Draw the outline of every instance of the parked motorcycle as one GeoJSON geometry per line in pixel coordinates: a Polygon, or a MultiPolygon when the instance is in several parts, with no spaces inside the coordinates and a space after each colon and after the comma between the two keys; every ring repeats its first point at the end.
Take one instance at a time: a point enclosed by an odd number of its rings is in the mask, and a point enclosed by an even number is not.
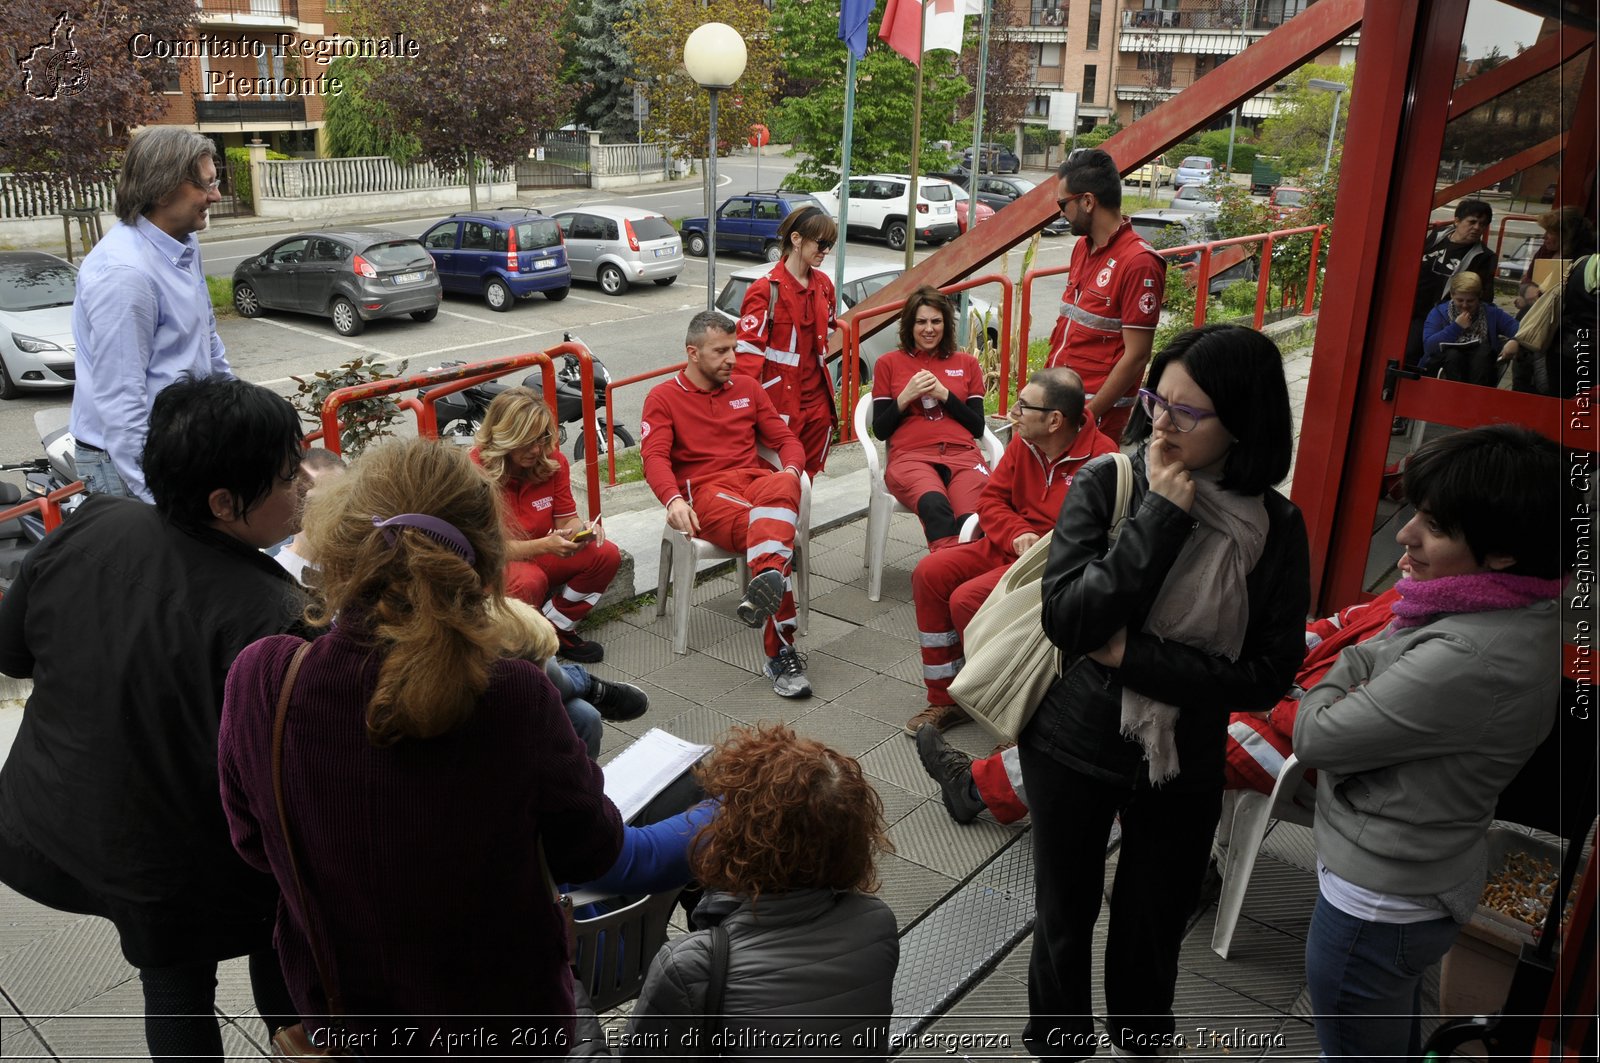
{"type": "MultiPolygon", "coordinates": [[[[511,385],[493,380],[433,400],[440,438],[467,441],[475,435],[493,398],[511,385]]],[[[555,368],[559,442],[564,446],[568,435],[566,424],[577,424],[576,439],[572,449],[572,459],[579,463],[585,458],[585,438],[582,430],[583,406],[580,359],[574,354],[563,354],[556,359],[555,368]]],[[[591,357],[599,453],[604,454],[608,446],[607,425],[604,414],[605,392],[612,378],[600,359],[591,357]]],[[[611,427],[619,448],[635,446],[635,439],[625,426],[619,423],[611,427]]],[[[535,370],[522,379],[521,385],[543,394],[542,371],[535,370]]],[[[446,368],[467,364],[455,360],[433,368],[446,368]]],[[[569,334],[563,340],[572,341],[569,334]]]]}
{"type": "MultiPolygon", "coordinates": [[[[44,457],[18,462],[0,464],[0,472],[24,472],[24,486],[0,480],[0,511],[29,499],[46,496],[76,481],[77,477],[73,455],[75,443],[69,429],[70,407],[55,407],[37,411],[34,416],[35,424],[46,453],[44,457]]],[[[0,591],[9,586],[19,572],[23,558],[46,534],[42,517],[37,510],[0,524],[0,591]]],[[[77,494],[61,503],[64,516],[76,508],[85,496],[77,494]]]]}

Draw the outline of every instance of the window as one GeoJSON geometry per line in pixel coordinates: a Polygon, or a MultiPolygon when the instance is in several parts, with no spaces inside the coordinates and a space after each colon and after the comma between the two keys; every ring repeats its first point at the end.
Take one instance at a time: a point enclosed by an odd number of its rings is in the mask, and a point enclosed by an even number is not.
{"type": "Polygon", "coordinates": [[[487,225],[477,222],[466,222],[464,226],[461,248],[465,250],[469,249],[488,250],[492,248],[493,234],[491,228],[487,225]]]}
{"type": "Polygon", "coordinates": [[[1084,66],[1082,93],[1084,103],[1092,103],[1095,97],[1097,74],[1097,66],[1092,64],[1084,66]]]}
{"type": "Polygon", "coordinates": [[[271,260],[274,264],[285,265],[298,263],[302,261],[304,257],[308,241],[303,238],[289,241],[273,251],[271,255],[271,260]]]}
{"type": "Polygon", "coordinates": [[[319,262],[339,262],[345,257],[345,249],[340,245],[330,240],[323,238],[318,238],[312,242],[308,260],[319,262]]]}
{"type": "Polygon", "coordinates": [[[1032,117],[1049,117],[1049,96],[1039,95],[1031,98],[1027,106],[1027,116],[1032,117]]]}
{"type": "Polygon", "coordinates": [[[752,216],[752,207],[750,202],[746,200],[735,200],[724,205],[723,218],[738,219],[746,219],[752,216]]]}
{"type": "Polygon", "coordinates": [[[1091,0],[1088,11],[1087,36],[1086,49],[1092,51],[1098,50],[1101,31],[1101,18],[1102,4],[1101,0],[1091,0]]]}
{"type": "Polygon", "coordinates": [[[424,239],[424,246],[432,250],[450,250],[455,248],[456,235],[458,226],[452,223],[440,226],[429,232],[424,239]]]}
{"type": "Polygon", "coordinates": [[[1057,67],[1061,66],[1062,46],[1058,43],[1040,43],[1034,45],[1033,63],[1042,67],[1057,67]]]}
{"type": "Polygon", "coordinates": [[[614,220],[608,219],[600,219],[601,233],[601,239],[605,241],[615,242],[620,239],[617,224],[614,220]]]}
{"type": "Polygon", "coordinates": [[[160,76],[160,91],[167,93],[181,93],[180,69],[176,59],[169,58],[163,61],[160,76]]]}

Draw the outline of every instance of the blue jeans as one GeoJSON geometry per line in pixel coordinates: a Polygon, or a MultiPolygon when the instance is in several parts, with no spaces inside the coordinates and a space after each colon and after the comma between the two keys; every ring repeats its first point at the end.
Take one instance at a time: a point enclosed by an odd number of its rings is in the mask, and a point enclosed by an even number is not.
{"type": "Polygon", "coordinates": [[[109,454],[104,451],[77,444],[74,451],[74,461],[79,479],[83,482],[88,493],[97,494],[119,495],[124,497],[137,498],[117,471],[109,454]]]}
{"type": "Polygon", "coordinates": [[[546,662],[545,669],[550,682],[561,696],[575,733],[585,744],[591,759],[597,759],[600,752],[603,730],[603,719],[598,710],[584,698],[590,688],[590,676],[586,669],[578,665],[558,663],[553,657],[546,662]]]}
{"type": "Polygon", "coordinates": [[[1373,923],[1344,913],[1319,896],[1311,921],[1306,948],[1306,967],[1316,1032],[1324,1059],[1367,1060],[1415,1059],[1421,1054],[1420,1015],[1422,977],[1427,969],[1446,955],[1461,929],[1451,917],[1406,924],[1373,923]]]}

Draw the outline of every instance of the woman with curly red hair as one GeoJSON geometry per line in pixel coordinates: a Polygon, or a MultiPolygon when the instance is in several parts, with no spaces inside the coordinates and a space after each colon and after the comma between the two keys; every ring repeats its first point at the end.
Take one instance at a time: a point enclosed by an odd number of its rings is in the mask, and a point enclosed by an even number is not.
{"type": "Polygon", "coordinates": [[[694,840],[690,867],[707,892],[690,920],[698,931],[666,944],[654,961],[628,1026],[623,1055],[720,1055],[730,1059],[788,1056],[882,1059],[888,1055],[887,1030],[899,950],[895,917],[883,900],[866,895],[878,889],[875,856],[890,849],[880,799],[853,759],[778,724],[758,730],[736,730],[700,772],[702,789],[722,806],[694,840]],[[725,958],[719,978],[713,978],[719,950],[725,958]]]}

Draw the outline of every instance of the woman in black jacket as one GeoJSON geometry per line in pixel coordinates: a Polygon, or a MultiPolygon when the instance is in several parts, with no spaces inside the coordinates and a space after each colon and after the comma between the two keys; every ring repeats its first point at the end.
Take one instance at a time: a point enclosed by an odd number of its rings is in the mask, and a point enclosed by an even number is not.
{"type": "Polygon", "coordinates": [[[1154,359],[1129,438],[1147,443],[1133,461],[1134,489],[1119,538],[1109,549],[1107,532],[1115,507],[1116,469],[1110,458],[1099,459],[1076,476],[1058,519],[1043,585],[1043,627],[1069,663],[1020,739],[1020,759],[1034,823],[1038,914],[1030,966],[1027,1047],[1040,1058],[1066,1060],[1092,1057],[1099,1039],[1091,1012],[1091,935],[1101,904],[1107,836],[1119,813],[1122,832],[1105,954],[1106,1036],[1122,1054],[1152,1055],[1178,1045],[1171,1009],[1183,926],[1196,903],[1220,807],[1229,712],[1268,709],[1287,690],[1304,655],[1304,622],[1310,600],[1306,529],[1296,507],[1271,487],[1289,473],[1293,430],[1281,356],[1273,342],[1245,327],[1210,326],[1181,335],[1154,359]]]}

